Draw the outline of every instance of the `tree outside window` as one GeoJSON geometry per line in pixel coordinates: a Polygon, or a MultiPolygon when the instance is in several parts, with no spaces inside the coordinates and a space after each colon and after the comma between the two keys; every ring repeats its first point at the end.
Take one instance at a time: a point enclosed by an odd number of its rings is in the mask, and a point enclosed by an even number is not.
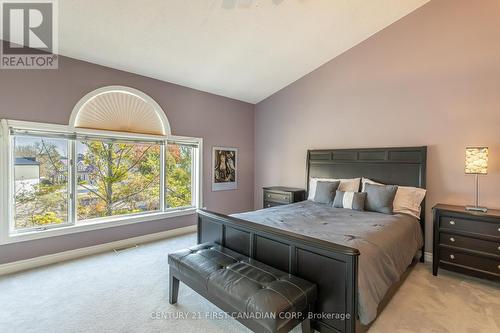
{"type": "Polygon", "coordinates": [[[193,149],[191,146],[176,144],[168,144],[167,148],[166,165],[166,184],[165,194],[166,208],[173,208],[193,206],[193,193],[192,189],[193,169],[193,149]]]}
{"type": "Polygon", "coordinates": [[[156,144],[128,143],[112,141],[87,140],[78,142],[77,167],[78,191],[77,219],[81,221],[96,218],[136,213],[158,211],[160,207],[160,157],[161,145],[156,144]]]}
{"type": "Polygon", "coordinates": [[[15,181],[14,185],[15,217],[14,229],[38,228],[68,222],[68,145],[67,140],[61,139],[30,136],[14,136],[14,175],[15,181]]]}

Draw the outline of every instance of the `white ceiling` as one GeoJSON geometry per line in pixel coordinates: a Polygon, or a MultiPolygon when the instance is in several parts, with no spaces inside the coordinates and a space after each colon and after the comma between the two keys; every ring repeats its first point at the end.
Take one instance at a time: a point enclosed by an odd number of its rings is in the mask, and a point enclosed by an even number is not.
{"type": "Polygon", "coordinates": [[[139,74],[252,103],[257,103],[421,6],[430,0],[141,0],[64,0],[59,2],[59,51],[63,55],[139,74]]]}

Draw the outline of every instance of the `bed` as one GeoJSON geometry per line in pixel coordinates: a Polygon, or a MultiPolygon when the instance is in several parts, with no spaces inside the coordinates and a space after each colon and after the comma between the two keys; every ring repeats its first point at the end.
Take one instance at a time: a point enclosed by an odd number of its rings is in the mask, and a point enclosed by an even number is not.
{"type": "MultiPolygon", "coordinates": [[[[315,306],[313,327],[322,332],[335,332],[358,333],[366,328],[374,320],[411,263],[416,250],[421,248],[423,260],[425,213],[425,200],[423,204],[420,220],[403,214],[388,215],[370,212],[356,212],[307,201],[295,204],[228,216],[203,210],[199,212],[198,225],[198,242],[215,242],[260,261],[310,281],[318,284],[318,299],[315,306]]],[[[308,151],[306,176],[308,188],[310,178],[343,178],[366,177],[382,183],[425,188],[426,147],[314,150],[308,151]]]]}

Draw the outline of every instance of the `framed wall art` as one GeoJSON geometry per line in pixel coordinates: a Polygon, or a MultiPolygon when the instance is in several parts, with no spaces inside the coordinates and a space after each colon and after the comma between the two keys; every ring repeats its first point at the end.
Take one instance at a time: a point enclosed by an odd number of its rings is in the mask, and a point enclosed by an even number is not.
{"type": "Polygon", "coordinates": [[[238,173],[237,175],[238,159],[238,149],[229,147],[213,147],[212,156],[212,191],[231,190],[237,189],[237,181],[238,173]]]}

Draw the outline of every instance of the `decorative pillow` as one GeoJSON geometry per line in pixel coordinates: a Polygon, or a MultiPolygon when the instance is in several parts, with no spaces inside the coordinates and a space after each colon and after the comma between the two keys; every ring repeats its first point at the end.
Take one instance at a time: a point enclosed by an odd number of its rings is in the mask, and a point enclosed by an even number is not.
{"type": "Polygon", "coordinates": [[[345,208],[360,211],[364,211],[365,201],[368,194],[361,192],[346,192],[337,190],[336,193],[333,206],[336,208],[345,208]]]}
{"type": "Polygon", "coordinates": [[[361,178],[345,179],[318,178],[310,178],[308,196],[308,200],[314,200],[316,190],[317,182],[322,181],[330,182],[341,181],[338,190],[348,192],[359,192],[360,182],[361,184],[361,178]]]}
{"type": "MultiPolygon", "coordinates": [[[[410,215],[420,219],[421,211],[421,204],[424,199],[426,194],[426,190],[421,188],[405,186],[398,186],[398,189],[396,193],[393,204],[393,213],[402,213],[410,215]]],[[[363,192],[366,184],[373,184],[384,185],[373,181],[373,180],[366,178],[362,178],[362,190],[363,192]]]]}
{"type": "Polygon", "coordinates": [[[382,183],[376,182],[368,178],[364,178],[363,176],[361,183],[361,192],[365,192],[365,184],[383,185],[387,185],[382,183]]]}
{"type": "Polygon", "coordinates": [[[330,181],[318,181],[316,187],[315,195],[313,201],[315,202],[327,204],[331,204],[333,201],[333,199],[338,188],[340,184],[340,181],[328,182],[330,181]]]}
{"type": "Polygon", "coordinates": [[[378,212],[386,214],[393,214],[393,206],[394,200],[398,187],[397,185],[378,185],[366,183],[364,187],[367,197],[365,203],[365,210],[370,211],[378,212]]]}
{"type": "Polygon", "coordinates": [[[421,211],[421,204],[424,199],[426,194],[426,190],[420,188],[399,186],[394,200],[394,213],[401,213],[408,214],[417,218],[420,219],[421,211]]]}

